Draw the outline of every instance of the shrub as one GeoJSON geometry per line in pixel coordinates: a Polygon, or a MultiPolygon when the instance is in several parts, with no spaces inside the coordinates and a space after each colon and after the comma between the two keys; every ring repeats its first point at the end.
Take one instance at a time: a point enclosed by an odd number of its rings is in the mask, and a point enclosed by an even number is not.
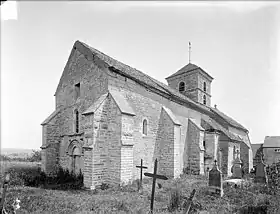
{"type": "Polygon", "coordinates": [[[59,168],[58,172],[55,174],[51,176],[46,175],[40,168],[36,167],[28,167],[22,168],[16,167],[12,167],[7,171],[9,172],[11,177],[10,181],[10,185],[18,185],[22,186],[22,185],[34,187],[41,187],[49,189],[59,189],[63,190],[72,189],[81,189],[83,186],[83,176],[81,170],[78,175],[71,173],[67,170],[62,169],[64,168],[59,168]]]}
{"type": "Polygon", "coordinates": [[[109,184],[106,183],[102,183],[100,187],[101,190],[105,190],[109,189],[109,184]]]}
{"type": "Polygon", "coordinates": [[[178,187],[175,187],[177,188],[171,190],[168,204],[168,211],[171,212],[175,211],[175,210],[179,209],[180,205],[181,207],[182,199],[182,193],[178,187]]]}

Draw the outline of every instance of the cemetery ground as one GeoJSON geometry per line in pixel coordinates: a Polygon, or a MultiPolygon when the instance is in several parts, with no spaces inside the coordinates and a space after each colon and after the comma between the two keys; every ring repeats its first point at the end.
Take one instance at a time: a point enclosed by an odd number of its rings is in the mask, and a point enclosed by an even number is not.
{"type": "MultiPolygon", "coordinates": [[[[57,185],[53,184],[43,186],[39,183],[33,182],[41,176],[37,164],[28,164],[24,167],[20,166],[11,166],[5,169],[10,172],[10,183],[7,192],[5,206],[6,211],[11,211],[11,205],[17,197],[20,201],[20,208],[16,213],[140,213],[148,213],[150,208],[150,204],[152,184],[152,179],[148,178],[143,175],[143,190],[138,192],[138,184],[136,181],[125,186],[113,187],[103,184],[99,189],[90,191],[82,188],[79,182],[70,179],[66,182],[67,179],[64,171],[60,176],[64,177],[65,181],[56,182],[57,185]],[[60,185],[65,182],[73,185],[60,185]]],[[[183,213],[183,204],[190,195],[193,189],[197,190],[189,213],[280,213],[280,191],[271,191],[273,188],[269,190],[265,186],[248,181],[240,187],[233,187],[224,185],[224,194],[222,198],[211,195],[208,191],[208,179],[204,176],[183,174],[180,178],[166,181],[162,180],[156,180],[160,185],[157,184],[155,192],[154,213],[183,213]]],[[[1,186],[3,181],[3,169],[2,167],[1,186]]]]}

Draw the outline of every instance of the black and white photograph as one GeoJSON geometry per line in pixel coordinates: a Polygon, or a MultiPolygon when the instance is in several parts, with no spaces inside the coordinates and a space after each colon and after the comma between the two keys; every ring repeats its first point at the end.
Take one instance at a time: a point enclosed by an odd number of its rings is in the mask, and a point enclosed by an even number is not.
{"type": "Polygon", "coordinates": [[[184,214],[280,214],[280,8],[280,2],[276,1],[1,1],[0,54],[1,75],[0,214],[17,213],[45,213],[56,214],[81,213],[184,214]]]}

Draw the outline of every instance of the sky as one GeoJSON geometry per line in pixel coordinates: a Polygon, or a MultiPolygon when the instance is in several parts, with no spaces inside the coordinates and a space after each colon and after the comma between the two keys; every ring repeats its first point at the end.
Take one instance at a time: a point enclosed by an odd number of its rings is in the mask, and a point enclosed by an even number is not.
{"type": "Polygon", "coordinates": [[[192,43],[191,62],[201,67],[214,78],[211,86],[212,92],[212,106],[217,103],[217,108],[233,118],[247,128],[252,143],[262,143],[266,136],[280,136],[280,98],[279,94],[280,78],[280,4],[276,2],[135,2],[53,2],[41,2],[6,2],[1,7],[1,148],[26,148],[39,149],[42,143],[42,128],[40,124],[55,110],[55,99],[54,94],[63,70],[75,41],[80,40],[112,57],[141,71],[167,84],[165,78],[175,72],[188,63],[188,41],[192,43]]]}

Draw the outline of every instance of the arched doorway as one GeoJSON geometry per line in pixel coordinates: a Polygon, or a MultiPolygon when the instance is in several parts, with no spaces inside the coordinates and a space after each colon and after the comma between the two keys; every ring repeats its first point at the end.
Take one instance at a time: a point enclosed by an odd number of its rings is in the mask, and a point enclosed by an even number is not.
{"type": "Polygon", "coordinates": [[[71,154],[72,160],[72,164],[71,171],[76,174],[79,174],[81,169],[81,153],[79,148],[78,147],[74,147],[72,151],[72,156],[71,154]]]}

